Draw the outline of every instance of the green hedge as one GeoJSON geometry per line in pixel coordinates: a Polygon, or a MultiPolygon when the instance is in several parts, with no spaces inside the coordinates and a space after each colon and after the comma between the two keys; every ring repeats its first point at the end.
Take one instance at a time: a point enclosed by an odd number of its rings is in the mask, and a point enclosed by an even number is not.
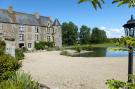
{"type": "Polygon", "coordinates": [[[17,62],[19,61],[14,58],[8,55],[1,55],[0,58],[0,82],[4,80],[6,80],[12,76],[15,72],[16,71],[21,67],[21,63],[17,62]]]}
{"type": "Polygon", "coordinates": [[[15,52],[15,57],[17,60],[21,60],[24,59],[24,54],[22,49],[16,49],[15,52]]]}

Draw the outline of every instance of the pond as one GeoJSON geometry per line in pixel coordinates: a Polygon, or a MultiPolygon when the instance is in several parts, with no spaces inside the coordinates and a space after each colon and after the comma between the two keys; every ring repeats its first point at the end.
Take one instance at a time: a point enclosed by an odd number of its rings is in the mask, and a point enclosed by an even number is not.
{"type": "MultiPolygon", "coordinates": [[[[94,48],[90,50],[94,52],[89,52],[84,54],[78,55],[81,57],[127,57],[128,55],[128,51],[116,50],[118,51],[112,50],[111,51],[109,46],[108,48],[103,47],[105,48],[101,48],[97,47],[99,48],[94,48]]],[[[134,55],[135,57],[135,52],[134,55]]]]}

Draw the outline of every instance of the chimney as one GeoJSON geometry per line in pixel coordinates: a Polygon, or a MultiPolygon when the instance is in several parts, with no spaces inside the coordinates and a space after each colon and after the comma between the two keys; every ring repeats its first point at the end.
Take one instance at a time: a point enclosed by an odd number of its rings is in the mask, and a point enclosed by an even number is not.
{"type": "Polygon", "coordinates": [[[41,18],[40,17],[38,12],[35,12],[34,14],[36,18],[37,19],[41,18]]]}
{"type": "Polygon", "coordinates": [[[13,13],[13,7],[11,6],[8,7],[8,12],[11,13],[13,13]]]}

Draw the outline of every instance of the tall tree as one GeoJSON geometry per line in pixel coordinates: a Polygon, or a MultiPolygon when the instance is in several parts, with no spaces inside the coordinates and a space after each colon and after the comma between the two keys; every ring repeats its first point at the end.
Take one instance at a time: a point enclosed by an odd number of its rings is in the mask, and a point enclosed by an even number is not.
{"type": "Polygon", "coordinates": [[[73,45],[77,43],[77,42],[78,32],[77,34],[78,30],[78,27],[72,22],[66,23],[68,22],[64,22],[62,25],[62,30],[63,44],[66,45],[73,45]]]}
{"type": "Polygon", "coordinates": [[[94,43],[101,43],[105,42],[106,38],[107,40],[106,32],[103,30],[98,29],[100,28],[93,28],[91,37],[91,41],[94,43]]]}
{"type": "Polygon", "coordinates": [[[80,29],[79,38],[80,40],[80,44],[89,44],[90,42],[90,28],[86,27],[88,26],[82,25],[80,29]]]}
{"type": "MultiPolygon", "coordinates": [[[[112,0],[112,3],[118,3],[118,7],[119,6],[126,4],[127,4],[129,8],[135,7],[135,0],[112,0]]],[[[104,0],[79,0],[79,3],[90,2],[95,9],[99,8],[103,8],[101,6],[101,4],[105,2],[104,0]]]]}

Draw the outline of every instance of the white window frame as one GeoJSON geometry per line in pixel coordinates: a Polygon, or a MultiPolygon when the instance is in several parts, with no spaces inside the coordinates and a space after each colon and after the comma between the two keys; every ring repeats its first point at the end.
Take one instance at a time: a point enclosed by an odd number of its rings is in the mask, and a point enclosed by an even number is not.
{"type": "Polygon", "coordinates": [[[50,42],[51,41],[51,37],[49,36],[47,36],[47,42],[50,42]]]}
{"type": "Polygon", "coordinates": [[[28,48],[32,48],[32,43],[28,43],[28,48]]]}
{"type": "Polygon", "coordinates": [[[24,34],[19,34],[19,41],[24,41],[24,34]]]}
{"type": "Polygon", "coordinates": [[[39,35],[37,34],[35,34],[35,40],[38,41],[39,41],[39,35]]]}
{"type": "Polygon", "coordinates": [[[24,32],[25,31],[25,27],[26,26],[22,25],[20,26],[19,27],[19,32],[24,32]]]}

